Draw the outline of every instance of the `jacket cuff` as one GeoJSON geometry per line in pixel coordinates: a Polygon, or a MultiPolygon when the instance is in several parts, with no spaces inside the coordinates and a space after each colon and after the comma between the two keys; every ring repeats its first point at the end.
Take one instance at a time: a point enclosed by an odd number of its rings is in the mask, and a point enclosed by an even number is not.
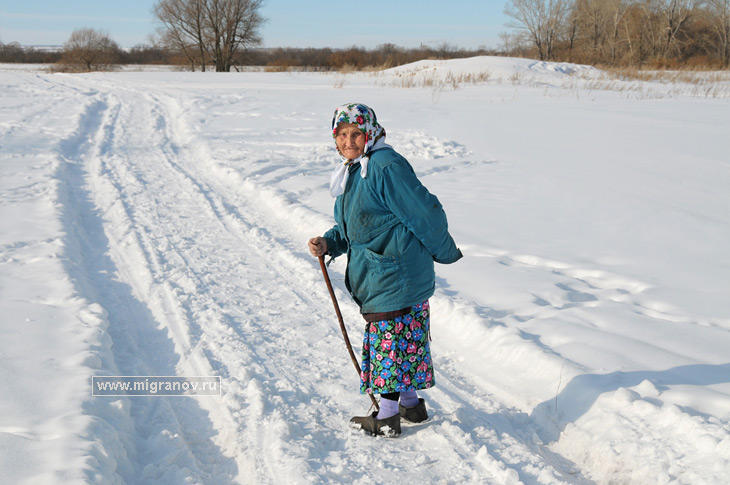
{"type": "Polygon", "coordinates": [[[336,251],[335,246],[336,246],[336,242],[332,239],[328,237],[324,236],[322,237],[326,240],[327,248],[328,248],[326,254],[334,258],[342,254],[341,252],[336,251]]]}
{"type": "Polygon", "coordinates": [[[441,264],[450,264],[455,262],[463,258],[463,254],[460,249],[456,248],[456,253],[451,257],[444,259],[440,259],[434,258],[434,261],[441,264]]]}

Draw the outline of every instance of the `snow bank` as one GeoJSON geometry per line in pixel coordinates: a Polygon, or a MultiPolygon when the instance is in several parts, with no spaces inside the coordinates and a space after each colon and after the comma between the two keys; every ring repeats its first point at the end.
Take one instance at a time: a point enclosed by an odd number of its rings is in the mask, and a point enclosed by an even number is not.
{"type": "Polygon", "coordinates": [[[424,60],[385,70],[382,74],[399,78],[409,78],[426,79],[430,77],[443,80],[450,76],[457,77],[471,75],[477,77],[481,74],[485,75],[485,80],[503,80],[518,79],[531,82],[553,82],[572,76],[579,76],[583,78],[595,78],[601,75],[601,71],[591,66],[568,63],[558,63],[519,58],[486,56],[478,56],[469,58],[445,60],[424,60]]]}
{"type": "Polygon", "coordinates": [[[586,96],[590,97],[601,91],[612,91],[634,99],[657,99],[683,97],[716,98],[730,98],[730,78],[723,71],[701,72],[640,71],[635,78],[626,73],[605,71],[586,65],[540,61],[518,58],[482,56],[463,59],[441,60],[424,60],[390,69],[375,74],[376,84],[383,86],[409,88],[428,88],[434,90],[449,90],[472,84],[486,84],[496,86],[504,84],[543,89],[543,94],[560,96],[568,92],[577,97],[586,96]]]}

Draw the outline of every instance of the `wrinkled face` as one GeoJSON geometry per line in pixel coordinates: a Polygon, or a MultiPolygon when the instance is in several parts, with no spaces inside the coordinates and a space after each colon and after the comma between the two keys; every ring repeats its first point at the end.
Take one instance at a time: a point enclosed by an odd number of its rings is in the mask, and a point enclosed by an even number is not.
{"type": "Polygon", "coordinates": [[[367,141],[366,135],[354,124],[341,123],[337,128],[335,139],[336,146],[341,155],[347,159],[352,160],[362,155],[364,151],[367,141]]]}

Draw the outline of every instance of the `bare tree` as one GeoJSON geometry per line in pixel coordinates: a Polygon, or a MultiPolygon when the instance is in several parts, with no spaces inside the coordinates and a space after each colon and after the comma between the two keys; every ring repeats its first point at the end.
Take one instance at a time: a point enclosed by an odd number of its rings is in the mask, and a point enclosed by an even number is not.
{"type": "Polygon", "coordinates": [[[197,60],[203,72],[206,67],[206,52],[204,34],[203,0],[161,0],[154,6],[154,13],[163,25],[161,39],[163,44],[172,49],[181,52],[191,64],[193,71],[197,60]]]}
{"type": "Polygon", "coordinates": [[[633,62],[639,66],[641,66],[651,59],[655,59],[661,55],[664,36],[663,21],[663,0],[635,0],[629,12],[628,19],[625,25],[625,38],[630,49],[633,62]]]}
{"type": "Polygon", "coordinates": [[[155,7],[155,14],[163,25],[162,39],[170,46],[182,52],[194,66],[196,55],[203,71],[208,59],[215,63],[216,71],[223,72],[230,71],[237,54],[244,50],[261,42],[258,32],[263,21],[258,12],[264,0],[159,0],[155,7]]]}
{"type": "Polygon", "coordinates": [[[604,0],[578,0],[576,3],[576,13],[578,20],[578,24],[583,35],[588,41],[591,52],[591,60],[595,62],[600,57],[600,51],[604,44],[608,28],[608,21],[609,15],[607,7],[607,2],[604,0]]]}
{"type": "Polygon", "coordinates": [[[712,28],[715,46],[718,54],[722,62],[723,67],[727,68],[730,67],[730,0],[708,0],[708,6],[711,14],[712,28]]]}
{"type": "Polygon", "coordinates": [[[261,40],[258,31],[263,19],[258,13],[263,0],[208,0],[203,2],[208,28],[208,49],[216,63],[216,72],[226,72],[230,71],[235,57],[239,49],[259,44],[261,40]]]}
{"type": "Polygon", "coordinates": [[[515,55],[527,55],[527,51],[532,42],[531,38],[526,37],[526,32],[501,32],[499,35],[502,44],[501,48],[504,53],[515,55]]]}
{"type": "Polygon", "coordinates": [[[677,35],[680,30],[688,20],[693,12],[698,0],[661,0],[661,5],[664,21],[665,38],[661,53],[662,57],[666,59],[671,51],[676,45],[677,35]]]}
{"type": "Polygon", "coordinates": [[[610,62],[615,65],[617,61],[619,45],[621,44],[621,28],[629,8],[630,4],[630,0],[607,0],[610,14],[609,25],[608,49],[610,54],[610,62]]]}
{"type": "Polygon", "coordinates": [[[579,32],[579,18],[577,14],[577,8],[572,8],[567,16],[565,36],[568,44],[568,62],[574,62],[574,51],[579,32]]]}
{"type": "Polygon", "coordinates": [[[526,31],[534,42],[541,60],[548,60],[554,58],[554,49],[560,33],[564,28],[569,10],[570,1],[566,0],[512,0],[506,6],[504,12],[515,21],[507,25],[526,31]]]}
{"type": "Polygon", "coordinates": [[[117,62],[119,50],[118,45],[111,39],[107,33],[88,28],[84,28],[73,31],[67,42],[64,45],[62,57],[60,61],[64,65],[76,66],[88,71],[109,69],[111,65],[117,62]]]}
{"type": "Polygon", "coordinates": [[[577,0],[571,16],[578,27],[579,43],[586,59],[591,62],[606,62],[615,63],[618,53],[618,47],[621,42],[621,26],[629,4],[627,0],[577,0]]]}

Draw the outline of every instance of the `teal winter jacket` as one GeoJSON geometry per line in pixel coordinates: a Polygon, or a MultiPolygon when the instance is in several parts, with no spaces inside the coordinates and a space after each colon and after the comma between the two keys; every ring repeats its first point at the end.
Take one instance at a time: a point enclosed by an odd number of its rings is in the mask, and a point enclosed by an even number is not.
{"type": "Polygon", "coordinates": [[[390,148],[384,148],[371,153],[365,178],[360,177],[360,163],[351,165],[345,192],[336,198],[334,209],[335,226],[324,234],[329,254],[334,257],[347,253],[346,286],[363,314],[398,310],[423,302],[433,295],[435,286],[434,262],[448,264],[458,260],[463,256],[448,231],[446,216],[438,199],[421,184],[407,160],[390,148]]]}

